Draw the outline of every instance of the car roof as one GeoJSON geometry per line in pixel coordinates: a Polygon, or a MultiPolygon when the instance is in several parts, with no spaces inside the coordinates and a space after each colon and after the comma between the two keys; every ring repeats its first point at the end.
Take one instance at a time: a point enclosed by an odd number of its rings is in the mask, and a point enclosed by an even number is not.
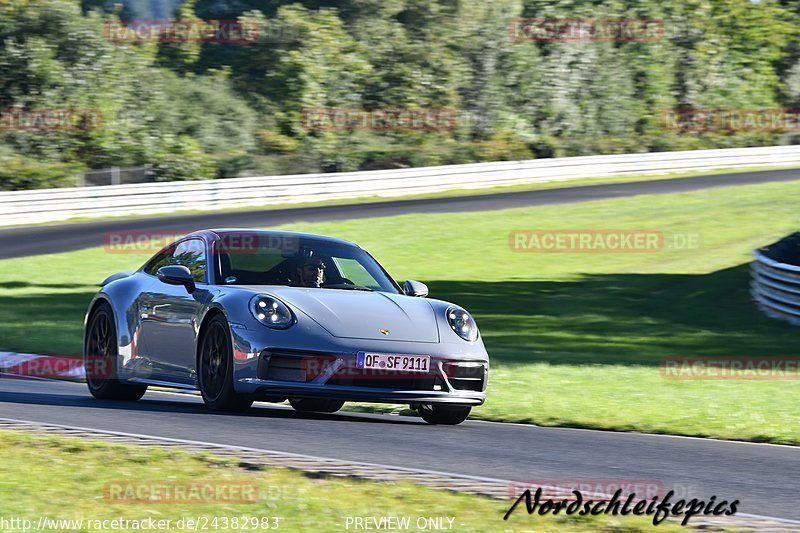
{"type": "Polygon", "coordinates": [[[276,230],[265,230],[249,228],[217,228],[215,229],[200,230],[186,236],[209,236],[208,233],[214,234],[218,237],[223,237],[227,235],[242,233],[254,233],[259,235],[289,238],[293,237],[297,238],[312,239],[332,243],[359,247],[355,243],[341,239],[333,237],[310,233],[276,230]]]}

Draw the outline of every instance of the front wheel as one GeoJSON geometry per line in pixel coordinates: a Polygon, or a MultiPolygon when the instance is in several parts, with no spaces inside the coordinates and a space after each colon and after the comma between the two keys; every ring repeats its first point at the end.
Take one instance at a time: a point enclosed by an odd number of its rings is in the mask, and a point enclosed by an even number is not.
{"type": "Polygon", "coordinates": [[[202,331],[199,344],[198,365],[198,381],[203,401],[208,408],[218,411],[243,411],[249,408],[253,402],[252,397],[239,394],[234,391],[232,344],[230,332],[227,322],[223,316],[219,315],[212,318],[202,331]]]}
{"type": "Polygon", "coordinates": [[[126,384],[117,379],[118,373],[118,350],[112,310],[108,303],[103,302],[96,309],[89,320],[85,342],[84,363],[87,385],[90,392],[95,398],[106,400],[137,401],[144,395],[147,389],[147,385],[132,385],[126,384]]]}
{"type": "Polygon", "coordinates": [[[341,409],[345,402],[339,400],[317,399],[299,399],[293,398],[289,400],[294,409],[300,412],[310,412],[333,413],[341,409]]]}
{"type": "Polygon", "coordinates": [[[436,404],[423,404],[418,407],[418,411],[421,417],[427,422],[431,424],[448,425],[457,425],[465,421],[468,417],[471,411],[471,406],[436,404]]]}

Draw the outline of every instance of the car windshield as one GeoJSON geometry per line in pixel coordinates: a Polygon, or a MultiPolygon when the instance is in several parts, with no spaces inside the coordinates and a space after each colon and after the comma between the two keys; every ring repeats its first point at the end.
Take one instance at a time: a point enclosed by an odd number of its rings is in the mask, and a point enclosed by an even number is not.
{"type": "Polygon", "coordinates": [[[397,286],[380,265],[367,253],[357,246],[319,239],[291,235],[256,232],[224,233],[217,245],[218,270],[216,283],[220,285],[281,285],[342,290],[377,291],[399,293],[397,286]]]}

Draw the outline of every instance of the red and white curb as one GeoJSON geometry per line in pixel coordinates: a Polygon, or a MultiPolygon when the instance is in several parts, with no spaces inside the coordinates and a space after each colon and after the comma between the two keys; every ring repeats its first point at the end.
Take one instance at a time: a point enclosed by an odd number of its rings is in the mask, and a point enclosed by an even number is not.
{"type": "Polygon", "coordinates": [[[79,356],[54,356],[0,351],[0,377],[19,377],[45,379],[74,380],[81,380],[85,378],[85,371],[83,358],[79,356]]]}

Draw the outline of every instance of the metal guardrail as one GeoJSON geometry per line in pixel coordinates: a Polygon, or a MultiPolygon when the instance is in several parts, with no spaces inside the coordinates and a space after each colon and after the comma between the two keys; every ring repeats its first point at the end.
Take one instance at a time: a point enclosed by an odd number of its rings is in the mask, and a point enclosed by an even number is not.
{"type": "Polygon", "coordinates": [[[795,233],[772,245],[754,251],[755,260],[751,265],[751,293],[761,310],[769,316],[787,321],[796,324],[800,324],[800,265],[800,233],[795,233]]]}
{"type": "Polygon", "coordinates": [[[60,221],[78,217],[100,217],[120,215],[143,215],[190,210],[206,210],[299,203],[370,196],[390,197],[458,189],[475,189],[506,185],[647,173],[652,174],[745,167],[800,166],[800,146],[770,147],[575,157],[388,170],[175,182],[22,191],[0,192],[0,226],[60,221]]]}

